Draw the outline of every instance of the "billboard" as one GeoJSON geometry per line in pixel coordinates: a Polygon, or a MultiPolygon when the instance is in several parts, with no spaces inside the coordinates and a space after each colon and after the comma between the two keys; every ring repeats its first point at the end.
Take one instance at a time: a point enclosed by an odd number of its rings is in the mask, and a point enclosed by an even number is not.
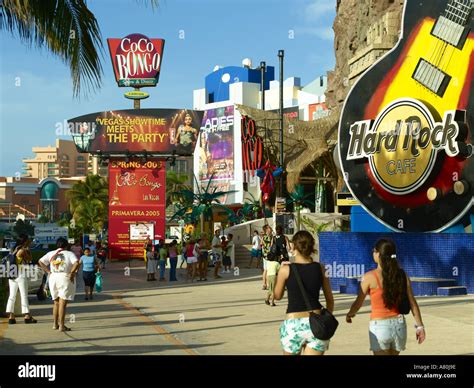
{"type": "Polygon", "coordinates": [[[316,104],[310,104],[309,107],[309,121],[314,121],[324,117],[327,117],[329,115],[329,111],[325,103],[320,103],[316,104]]]}
{"type": "Polygon", "coordinates": [[[208,181],[212,175],[214,180],[234,180],[234,106],[227,106],[229,107],[218,108],[205,111],[200,130],[199,141],[196,150],[199,159],[199,181],[202,182],[208,181]]]}
{"type": "Polygon", "coordinates": [[[146,161],[136,158],[132,158],[128,161],[124,159],[111,159],[109,166],[109,222],[108,239],[113,258],[121,259],[136,258],[143,258],[143,241],[137,240],[137,233],[130,237],[130,232],[140,232],[144,237],[143,229],[150,230],[150,224],[153,224],[153,240],[165,239],[165,217],[166,173],[164,160],[153,158],[146,161]]]}
{"type": "MultiPolygon", "coordinates": [[[[291,107],[285,108],[283,110],[283,116],[288,119],[293,119],[298,120],[299,118],[299,107],[297,106],[293,106],[295,107],[291,107]]],[[[279,109],[274,109],[272,110],[269,111],[275,113],[279,114],[279,109]]]]}
{"type": "Polygon", "coordinates": [[[34,233],[34,242],[40,244],[55,244],[57,239],[61,237],[68,239],[68,227],[61,227],[54,224],[52,225],[41,225],[35,226],[34,233]]]}
{"type": "Polygon", "coordinates": [[[123,154],[127,152],[173,154],[187,156],[192,155],[195,147],[200,125],[202,118],[202,112],[189,110],[167,109],[141,109],[139,110],[123,110],[100,112],[90,114],[70,119],[68,122],[74,138],[83,135],[83,141],[81,152],[88,152],[93,154],[106,153],[118,153],[123,154]]]}
{"type": "Polygon", "coordinates": [[[161,39],[151,39],[141,34],[134,33],[129,35],[124,38],[111,38],[107,39],[110,55],[117,83],[119,87],[134,87],[138,88],[146,86],[156,86],[159,77],[165,40],[161,39]]]}

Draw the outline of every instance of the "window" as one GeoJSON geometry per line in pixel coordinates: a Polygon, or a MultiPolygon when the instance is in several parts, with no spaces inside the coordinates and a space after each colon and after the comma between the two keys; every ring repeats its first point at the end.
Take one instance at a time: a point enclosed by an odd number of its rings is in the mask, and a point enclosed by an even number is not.
{"type": "Polygon", "coordinates": [[[80,155],[79,155],[76,160],[78,161],[76,162],[83,162],[85,161],[85,157],[80,155]]]}

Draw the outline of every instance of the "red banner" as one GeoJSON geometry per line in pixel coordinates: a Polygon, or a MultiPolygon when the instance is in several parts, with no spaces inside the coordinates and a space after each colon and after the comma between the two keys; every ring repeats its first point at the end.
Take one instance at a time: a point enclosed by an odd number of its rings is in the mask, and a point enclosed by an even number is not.
{"type": "Polygon", "coordinates": [[[165,224],[166,178],[165,161],[161,159],[149,159],[145,162],[132,157],[129,162],[124,159],[111,159],[109,166],[109,221],[108,240],[112,259],[144,258],[143,247],[144,241],[130,241],[130,225],[149,224],[154,224],[154,240],[165,239],[165,224]]]}

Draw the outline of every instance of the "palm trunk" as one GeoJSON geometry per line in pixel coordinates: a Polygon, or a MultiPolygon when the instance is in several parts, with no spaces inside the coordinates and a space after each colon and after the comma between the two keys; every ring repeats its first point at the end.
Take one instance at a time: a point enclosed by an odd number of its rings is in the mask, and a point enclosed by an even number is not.
{"type": "Polygon", "coordinates": [[[297,223],[296,221],[297,232],[301,231],[300,230],[301,220],[301,213],[300,208],[298,205],[297,212],[297,223]]]}
{"type": "Polygon", "coordinates": [[[203,234],[204,230],[204,220],[205,220],[204,216],[204,212],[202,212],[200,216],[201,230],[201,235],[203,234]]]}

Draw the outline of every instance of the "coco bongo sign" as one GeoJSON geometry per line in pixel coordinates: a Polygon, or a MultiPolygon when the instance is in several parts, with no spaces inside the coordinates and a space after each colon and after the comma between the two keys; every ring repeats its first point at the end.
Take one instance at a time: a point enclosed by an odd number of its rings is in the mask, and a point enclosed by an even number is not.
{"type": "Polygon", "coordinates": [[[156,86],[159,76],[165,40],[161,39],[151,39],[141,34],[133,33],[121,39],[111,38],[107,39],[115,75],[119,87],[124,87],[129,86],[137,88],[148,86],[156,86]]]}
{"type": "Polygon", "coordinates": [[[406,0],[405,4],[401,37],[397,45],[362,75],[354,85],[346,100],[339,125],[339,154],[345,180],[351,192],[368,212],[392,230],[403,232],[439,232],[457,223],[468,224],[465,215],[472,211],[474,192],[474,29],[472,17],[474,0],[406,0]]]}

